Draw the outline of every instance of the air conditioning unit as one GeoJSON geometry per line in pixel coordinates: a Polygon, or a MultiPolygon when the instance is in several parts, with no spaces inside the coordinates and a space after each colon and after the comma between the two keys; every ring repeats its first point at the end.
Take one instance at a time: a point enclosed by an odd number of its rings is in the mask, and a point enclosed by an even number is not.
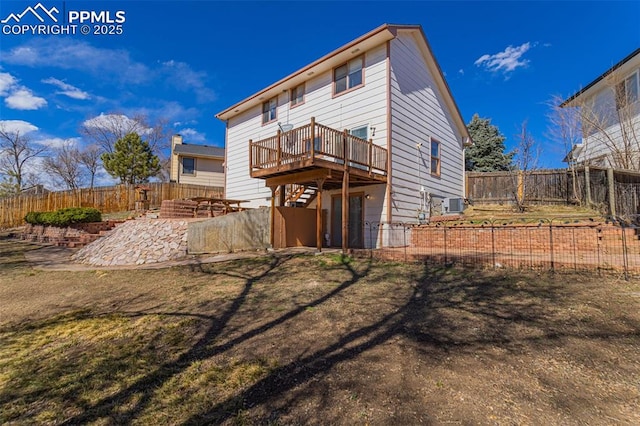
{"type": "Polygon", "coordinates": [[[462,213],[464,209],[464,198],[445,198],[442,203],[442,214],[449,214],[462,213]]]}

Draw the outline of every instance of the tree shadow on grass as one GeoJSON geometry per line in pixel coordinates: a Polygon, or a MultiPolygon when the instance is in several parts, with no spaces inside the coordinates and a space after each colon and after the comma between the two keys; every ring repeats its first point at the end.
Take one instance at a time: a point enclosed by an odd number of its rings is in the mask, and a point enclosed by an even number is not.
{"type": "MultiPolygon", "coordinates": [[[[568,327],[554,316],[571,297],[570,290],[552,281],[540,280],[539,284],[520,280],[516,274],[497,274],[428,267],[409,269],[410,273],[399,278],[397,274],[405,270],[383,263],[351,264],[347,258],[322,271],[326,278],[342,273],[346,277],[328,289],[320,288],[316,296],[282,313],[254,324],[243,310],[258,283],[272,283],[275,287],[292,256],[273,256],[266,265],[264,261],[248,260],[243,270],[211,270],[204,265],[194,267],[194,272],[243,280],[242,289],[218,315],[204,315],[196,313],[147,311],[118,313],[131,317],[153,315],[193,318],[207,325],[195,342],[174,360],[158,363],[157,368],[121,390],[88,403],[77,393],[66,394],[83,412],[67,419],[64,424],[82,424],[108,419],[115,423],[129,423],[138,419],[148,407],[154,403],[155,392],[194,364],[227,354],[258,337],[271,335],[274,331],[294,322],[306,324],[303,314],[317,308],[324,308],[350,292],[356,303],[366,303],[368,293],[374,294],[378,286],[396,280],[400,283],[386,291],[398,291],[384,305],[372,306],[366,317],[339,331],[328,330],[330,337],[309,348],[293,348],[293,359],[268,371],[264,376],[206,408],[193,408],[184,424],[221,423],[235,419],[240,411],[260,406],[275,413],[268,418],[276,422],[280,413],[289,411],[311,396],[314,391],[310,384],[322,379],[344,365],[379,347],[387,348],[398,340],[426,358],[437,361],[451,354],[471,354],[492,347],[515,354],[533,346],[553,346],[565,339],[584,334],[578,327],[568,327]],[[247,324],[230,332],[236,319],[247,324]],[[523,334],[520,327],[532,331],[523,334]]],[[[593,339],[637,338],[637,331],[629,333],[601,324],[588,332],[593,339]]],[[[371,301],[377,302],[375,294],[371,301]]]]}
{"type": "MultiPolygon", "coordinates": [[[[120,391],[93,404],[83,407],[85,411],[79,415],[66,419],[63,424],[83,424],[103,418],[110,418],[118,423],[132,421],[151,403],[155,390],[172,378],[184,371],[195,362],[205,360],[223,353],[233,347],[292,319],[309,309],[320,305],[356,283],[368,274],[368,268],[363,272],[357,272],[346,260],[341,264],[350,274],[350,278],[342,283],[331,291],[312,301],[296,308],[260,326],[249,330],[227,341],[216,344],[216,341],[245,302],[254,285],[277,271],[294,256],[273,256],[267,268],[260,273],[243,275],[232,271],[220,273],[229,277],[246,279],[242,290],[220,316],[205,318],[210,324],[200,339],[186,352],[176,360],[159,366],[155,373],[146,376],[120,391]],[[125,410],[121,410],[121,405],[131,401],[135,395],[135,403],[125,410]]],[[[159,313],[163,315],[184,315],[177,313],[159,313]]],[[[202,272],[207,272],[201,267],[194,267],[202,272]]],[[[145,314],[127,313],[132,316],[145,314]]]]}
{"type": "MultiPolygon", "coordinates": [[[[376,321],[347,333],[334,343],[280,366],[239,394],[220,402],[208,411],[194,414],[183,424],[222,423],[234,418],[240,410],[262,405],[271,408],[270,422],[277,422],[279,413],[285,413],[309,397],[310,389],[305,386],[331,373],[339,365],[356,359],[366,352],[400,338],[410,344],[415,351],[432,360],[442,359],[450,355],[475,354],[479,349],[498,348],[517,355],[527,347],[552,347],[558,345],[559,341],[578,336],[584,337],[580,331],[566,327],[563,323],[550,320],[549,316],[569,295],[561,285],[547,283],[540,287],[524,285],[512,276],[465,275],[458,278],[449,275],[447,269],[430,269],[425,267],[421,276],[411,282],[412,289],[405,303],[393,310],[380,315],[376,321]],[[517,326],[527,326],[537,331],[527,336],[513,331],[517,326]]],[[[605,328],[588,333],[588,338],[601,340],[635,338],[640,336],[637,331],[626,332],[605,328]]],[[[427,420],[435,420],[427,414],[427,420]]]]}

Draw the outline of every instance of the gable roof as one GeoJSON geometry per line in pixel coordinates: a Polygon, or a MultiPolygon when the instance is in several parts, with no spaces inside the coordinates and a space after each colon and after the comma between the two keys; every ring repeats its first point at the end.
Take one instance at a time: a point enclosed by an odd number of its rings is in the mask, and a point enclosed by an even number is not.
{"type": "Polygon", "coordinates": [[[601,75],[570,97],[560,104],[560,107],[571,106],[576,99],[580,98],[584,94],[591,91],[591,89],[608,76],[620,68],[628,62],[632,60],[635,56],[640,55],[640,48],[638,48],[619,62],[611,67],[601,75]]]}
{"type": "Polygon", "coordinates": [[[225,152],[224,148],[215,147],[204,145],[200,145],[188,144],[182,143],[184,144],[176,144],[174,148],[174,153],[181,155],[189,155],[199,157],[206,157],[224,159],[225,152]]]}
{"type": "Polygon", "coordinates": [[[220,112],[215,115],[218,119],[225,121],[285,91],[289,90],[306,81],[313,76],[332,69],[354,56],[395,38],[399,30],[417,33],[426,62],[443,97],[452,114],[453,119],[462,136],[470,140],[468,131],[442,72],[436,61],[426,37],[420,25],[406,25],[384,24],[379,27],[348,43],[252,95],[220,112]]]}

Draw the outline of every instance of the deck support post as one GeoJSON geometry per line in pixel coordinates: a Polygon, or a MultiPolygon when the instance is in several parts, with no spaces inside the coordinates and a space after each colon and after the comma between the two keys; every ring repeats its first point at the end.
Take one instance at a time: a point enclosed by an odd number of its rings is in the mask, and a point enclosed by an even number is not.
{"type": "Polygon", "coordinates": [[[345,256],[348,252],[349,224],[349,172],[348,167],[349,163],[348,152],[348,131],[346,128],[343,133],[343,158],[344,164],[342,188],[342,251],[345,256]]]}
{"type": "Polygon", "coordinates": [[[343,254],[347,254],[348,250],[349,226],[349,174],[347,170],[343,171],[342,196],[342,248],[343,254]]]}
{"type": "Polygon", "coordinates": [[[276,248],[274,247],[275,237],[275,198],[276,186],[272,186],[270,187],[272,195],[271,200],[270,223],[270,243],[272,248],[276,248]]]}
{"type": "Polygon", "coordinates": [[[316,179],[317,189],[316,216],[316,237],[317,251],[320,253],[322,250],[323,235],[322,232],[322,194],[324,179],[316,179]]]}

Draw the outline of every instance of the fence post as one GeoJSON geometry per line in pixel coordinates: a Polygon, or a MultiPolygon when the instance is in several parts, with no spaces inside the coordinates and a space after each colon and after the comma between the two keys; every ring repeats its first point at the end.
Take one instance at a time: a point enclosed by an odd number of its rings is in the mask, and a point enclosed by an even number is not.
{"type": "Polygon", "coordinates": [[[614,217],[616,216],[615,195],[614,175],[613,168],[607,168],[607,183],[608,187],[609,199],[610,215],[614,217]]]}
{"type": "Polygon", "coordinates": [[[629,277],[628,272],[628,254],[626,242],[626,238],[625,225],[622,221],[620,221],[620,225],[622,229],[622,237],[623,259],[623,263],[625,281],[626,280],[628,281],[629,277]]]}
{"type": "Polygon", "coordinates": [[[554,258],[553,241],[553,219],[551,219],[549,223],[550,247],[550,260],[551,272],[555,272],[554,258]]]}
{"type": "Polygon", "coordinates": [[[446,224],[443,224],[443,229],[444,245],[443,243],[444,249],[444,261],[446,267],[447,261],[447,228],[446,224]]]}
{"type": "Polygon", "coordinates": [[[369,235],[370,253],[370,260],[373,256],[373,254],[374,244],[372,238],[372,224],[369,222],[365,222],[366,225],[368,225],[369,231],[369,235]]]}
{"type": "Polygon", "coordinates": [[[590,207],[592,203],[591,194],[590,172],[589,166],[585,166],[584,169],[585,183],[586,201],[587,207],[590,207]]]}
{"type": "Polygon", "coordinates": [[[490,222],[491,228],[492,248],[492,267],[496,269],[496,257],[495,242],[494,229],[495,229],[494,225],[494,221],[493,220],[490,222]]]}
{"type": "Polygon", "coordinates": [[[406,234],[406,227],[404,223],[402,223],[403,233],[403,237],[404,255],[404,261],[406,264],[407,260],[407,253],[406,234]]]}
{"type": "Polygon", "coordinates": [[[517,176],[517,196],[518,200],[517,200],[519,204],[524,204],[524,178],[523,171],[519,169],[517,176]]]}

